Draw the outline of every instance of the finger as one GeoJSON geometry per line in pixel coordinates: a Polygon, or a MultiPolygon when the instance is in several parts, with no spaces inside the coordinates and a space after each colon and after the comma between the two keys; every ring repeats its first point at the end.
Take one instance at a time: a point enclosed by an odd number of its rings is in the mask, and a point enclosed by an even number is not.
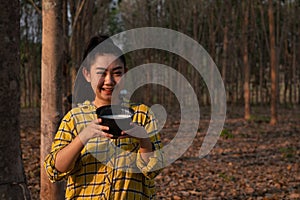
{"type": "Polygon", "coordinates": [[[122,131],[121,134],[122,135],[117,138],[127,138],[132,136],[128,135],[125,131],[122,131]]]}
{"type": "Polygon", "coordinates": [[[122,131],[121,134],[122,135],[127,135],[126,131],[122,131]]]}
{"type": "Polygon", "coordinates": [[[98,127],[102,130],[108,131],[109,129],[109,127],[107,126],[100,125],[100,127],[98,127]]]}
{"type": "Polygon", "coordinates": [[[93,120],[92,119],[91,123],[96,124],[98,124],[102,122],[101,118],[98,118],[93,120]]]}
{"type": "Polygon", "coordinates": [[[112,138],[114,136],[111,134],[107,133],[103,131],[101,131],[101,136],[107,137],[108,138],[112,138]]]}

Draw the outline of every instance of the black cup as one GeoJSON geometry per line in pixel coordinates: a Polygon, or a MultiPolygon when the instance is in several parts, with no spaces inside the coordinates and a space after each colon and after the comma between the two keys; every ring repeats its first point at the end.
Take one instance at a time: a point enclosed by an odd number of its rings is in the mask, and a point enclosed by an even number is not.
{"type": "Polygon", "coordinates": [[[128,130],[133,127],[129,124],[131,124],[134,112],[131,108],[126,107],[117,105],[106,105],[108,106],[103,106],[96,109],[96,113],[98,118],[101,118],[102,122],[101,121],[101,125],[108,126],[110,131],[106,131],[111,134],[112,134],[114,139],[119,137],[121,134],[122,130],[128,130]]]}

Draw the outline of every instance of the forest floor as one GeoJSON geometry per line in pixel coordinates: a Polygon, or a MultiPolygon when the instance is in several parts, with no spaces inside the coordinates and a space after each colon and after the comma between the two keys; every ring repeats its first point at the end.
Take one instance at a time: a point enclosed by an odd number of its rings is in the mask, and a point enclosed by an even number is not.
{"type": "MultiPolygon", "coordinates": [[[[243,107],[228,107],[224,129],[217,143],[210,153],[204,158],[199,159],[199,151],[209,123],[207,109],[201,109],[201,113],[206,113],[200,121],[200,127],[192,145],[182,156],[173,163],[163,169],[161,173],[156,179],[158,199],[260,199],[265,200],[300,199],[300,108],[289,109],[279,108],[279,124],[271,127],[268,123],[268,108],[264,107],[255,107],[252,111],[253,116],[251,121],[245,121],[243,118],[243,107]]],[[[40,165],[39,156],[40,140],[39,109],[22,109],[21,114],[21,142],[23,161],[29,189],[31,193],[32,199],[39,199],[39,187],[40,165]]],[[[162,131],[162,139],[166,145],[174,136],[178,130],[179,122],[168,118],[167,123],[162,131]]]]}

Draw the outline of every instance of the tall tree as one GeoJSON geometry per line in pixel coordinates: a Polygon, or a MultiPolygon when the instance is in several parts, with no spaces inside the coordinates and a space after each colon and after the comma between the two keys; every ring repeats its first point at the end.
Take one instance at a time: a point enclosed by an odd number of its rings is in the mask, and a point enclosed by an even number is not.
{"type": "Polygon", "coordinates": [[[22,160],[20,142],[20,123],[19,119],[20,109],[20,48],[20,4],[18,0],[14,0],[10,1],[5,1],[1,2],[0,7],[1,16],[0,19],[0,25],[1,29],[0,36],[1,37],[0,44],[1,49],[0,54],[1,59],[0,64],[0,82],[1,86],[0,95],[0,138],[1,136],[0,145],[1,150],[0,153],[0,195],[1,199],[29,199],[29,193],[26,184],[22,160]]]}
{"type": "Polygon", "coordinates": [[[271,119],[270,124],[274,126],[277,122],[277,104],[278,88],[277,75],[278,77],[277,70],[276,52],[275,33],[275,26],[273,8],[273,0],[269,0],[268,3],[268,12],[269,26],[269,30],[270,50],[270,58],[271,78],[271,119]]]}
{"type": "Polygon", "coordinates": [[[63,35],[62,22],[62,1],[58,0],[44,0],[42,6],[42,11],[43,25],[42,36],[43,40],[42,44],[42,83],[41,90],[42,88],[41,99],[41,149],[40,153],[41,165],[41,184],[40,199],[63,199],[64,195],[63,184],[51,184],[44,169],[43,164],[45,157],[49,152],[51,148],[51,144],[60,119],[62,115],[62,98],[61,90],[63,55],[63,39],[61,36],[63,35]]]}
{"type": "Polygon", "coordinates": [[[244,14],[243,19],[243,26],[242,30],[243,34],[243,54],[244,74],[244,118],[247,120],[251,119],[250,118],[250,68],[248,50],[248,29],[249,21],[248,23],[249,15],[249,5],[247,5],[248,1],[243,1],[242,4],[242,9],[244,14]]]}

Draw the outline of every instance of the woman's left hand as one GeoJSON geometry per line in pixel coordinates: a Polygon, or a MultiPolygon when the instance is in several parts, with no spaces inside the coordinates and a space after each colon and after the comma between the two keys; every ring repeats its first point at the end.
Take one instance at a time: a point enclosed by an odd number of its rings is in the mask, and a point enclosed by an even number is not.
{"type": "Polygon", "coordinates": [[[140,143],[140,148],[139,150],[141,154],[142,159],[147,163],[150,161],[150,158],[153,154],[154,149],[149,137],[149,136],[144,128],[144,127],[138,125],[134,123],[132,123],[133,128],[130,129],[126,131],[122,131],[122,136],[118,137],[121,138],[136,138],[140,143]]]}

